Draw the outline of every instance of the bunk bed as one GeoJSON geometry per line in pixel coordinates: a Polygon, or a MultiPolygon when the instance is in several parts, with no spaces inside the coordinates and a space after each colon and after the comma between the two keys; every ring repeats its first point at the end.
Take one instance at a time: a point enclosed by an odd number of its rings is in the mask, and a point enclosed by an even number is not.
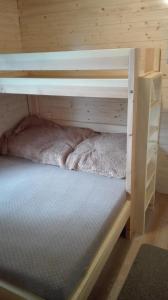
{"type": "MultiPolygon", "coordinates": [[[[95,248],[94,254],[85,266],[86,270],[78,279],[78,283],[68,297],[73,300],[87,298],[112,250],[124,227],[130,222],[130,235],[137,233],[143,233],[145,224],[145,213],[150,204],[154,202],[157,158],[157,151],[161,97],[160,49],[107,49],[105,50],[92,50],[40,53],[0,54],[0,94],[26,94],[30,112],[36,115],[39,99],[31,95],[39,95],[85,97],[100,97],[103,103],[105,98],[118,100],[127,99],[127,122],[126,126],[99,122],[95,123],[90,120],[86,122],[63,122],[63,124],[90,128],[101,132],[120,133],[127,133],[126,179],[123,181],[86,174],[78,174],[73,171],[73,180],[69,182],[67,170],[56,171],[53,167],[34,164],[21,159],[4,157],[0,158],[1,170],[1,183],[2,195],[6,195],[8,187],[5,182],[13,176],[8,172],[18,165],[19,170],[24,169],[24,173],[18,173],[18,178],[30,176],[29,170],[33,170],[35,175],[40,174],[39,180],[45,185],[46,172],[48,177],[47,186],[53,177],[59,182],[61,175],[69,186],[68,194],[72,200],[78,177],[84,185],[90,186],[90,190],[83,194],[85,198],[83,203],[87,200],[86,214],[90,217],[89,203],[91,191],[96,190],[96,186],[104,186],[104,190],[98,189],[99,204],[105,195],[107,203],[107,208],[106,216],[110,221],[98,247],[95,248]],[[117,197],[121,199],[119,207],[113,217],[109,212],[109,205],[111,196],[117,185],[121,185],[117,197]],[[10,166],[9,171],[6,165],[10,166]],[[44,174],[43,180],[41,174],[44,174]]],[[[2,280],[1,285],[2,289],[27,299],[39,299],[32,295],[2,280]]],[[[33,179],[31,179],[28,186],[24,186],[24,180],[21,188],[33,188],[33,179]]],[[[80,192],[77,198],[82,198],[80,192]]],[[[74,267],[82,269],[80,265],[74,267]]],[[[60,294],[56,297],[62,299],[60,294]]],[[[75,223],[76,228],[79,223],[75,223]]]]}

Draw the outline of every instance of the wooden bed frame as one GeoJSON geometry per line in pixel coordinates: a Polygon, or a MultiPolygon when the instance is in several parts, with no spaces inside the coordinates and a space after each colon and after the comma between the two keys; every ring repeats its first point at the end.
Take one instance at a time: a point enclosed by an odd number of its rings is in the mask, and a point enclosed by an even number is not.
{"type": "MultiPolygon", "coordinates": [[[[130,234],[140,234],[144,232],[145,220],[145,213],[149,205],[154,203],[157,157],[157,153],[160,113],[161,101],[160,49],[107,49],[103,50],[93,50],[41,53],[13,54],[4,54],[0,55],[0,93],[36,95],[48,95],[84,97],[94,97],[105,98],[114,98],[119,101],[122,99],[128,99],[127,106],[127,126],[120,126],[111,124],[87,122],[79,125],[103,132],[127,132],[126,189],[128,194],[128,198],[120,212],[116,218],[102,244],[87,271],[85,276],[72,296],[71,300],[87,298],[110,254],[114,245],[121,233],[129,218],[130,220],[130,234]]],[[[27,293],[23,294],[19,294],[18,290],[5,283],[0,283],[4,290],[9,291],[15,295],[21,295],[22,299],[30,299],[27,293]]],[[[31,113],[37,112],[37,101],[35,97],[28,96],[29,109],[31,113]]],[[[69,125],[79,126],[77,122],[69,122],[69,125]]]]}

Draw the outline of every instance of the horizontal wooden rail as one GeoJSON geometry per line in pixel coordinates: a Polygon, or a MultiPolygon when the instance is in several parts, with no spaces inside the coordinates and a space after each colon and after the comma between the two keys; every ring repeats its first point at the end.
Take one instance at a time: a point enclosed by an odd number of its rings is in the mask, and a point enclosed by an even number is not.
{"type": "Polygon", "coordinates": [[[56,79],[50,78],[52,79],[36,78],[0,78],[0,93],[24,94],[41,95],[47,95],[70,96],[97,97],[116,98],[128,98],[128,79],[56,79]]]}
{"type": "Polygon", "coordinates": [[[28,71],[61,70],[123,70],[128,69],[130,49],[128,48],[124,48],[122,49],[115,49],[93,50],[69,51],[58,52],[30,53],[8,54],[0,54],[0,71],[28,71]]]}
{"type": "Polygon", "coordinates": [[[98,132],[109,133],[127,133],[127,126],[122,125],[108,124],[92,122],[82,122],[69,120],[65,120],[55,119],[57,120],[50,119],[61,125],[68,126],[78,127],[83,128],[89,128],[93,130],[98,132]]]}

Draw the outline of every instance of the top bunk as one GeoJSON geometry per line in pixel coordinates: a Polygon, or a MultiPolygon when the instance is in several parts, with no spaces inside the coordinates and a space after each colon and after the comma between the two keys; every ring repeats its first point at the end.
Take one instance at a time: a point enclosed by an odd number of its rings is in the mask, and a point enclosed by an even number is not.
{"type": "Polygon", "coordinates": [[[150,71],[155,71],[156,66],[160,60],[158,49],[143,49],[145,50],[126,48],[118,49],[88,50],[54,52],[34,53],[0,54],[0,93],[24,94],[37,95],[70,96],[95,97],[104,98],[114,98],[127,99],[132,91],[131,87],[137,65],[143,65],[144,61],[148,61],[143,69],[144,73],[150,71]]]}

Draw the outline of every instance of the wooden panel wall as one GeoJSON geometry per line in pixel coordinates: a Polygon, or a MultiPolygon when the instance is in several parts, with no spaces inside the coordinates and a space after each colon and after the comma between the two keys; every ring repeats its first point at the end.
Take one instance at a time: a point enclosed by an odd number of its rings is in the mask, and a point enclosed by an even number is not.
{"type": "Polygon", "coordinates": [[[16,52],[21,51],[21,40],[19,22],[19,17],[18,12],[17,1],[15,0],[0,0],[0,51],[1,53],[12,52],[16,52]]]}
{"type": "MultiPolygon", "coordinates": [[[[0,53],[15,52],[21,52],[21,40],[19,22],[19,17],[17,4],[17,0],[0,0],[0,53]]],[[[0,135],[6,130],[7,130],[15,124],[24,116],[28,114],[28,109],[26,96],[22,96],[2,95],[1,93],[0,98],[0,135]]]]}
{"type": "Polygon", "coordinates": [[[15,125],[21,119],[26,115],[28,114],[28,108],[26,98],[26,96],[22,95],[16,96],[18,95],[9,95],[5,94],[7,95],[0,95],[0,136],[5,131],[9,129],[15,125]]]}
{"type": "MultiPolygon", "coordinates": [[[[81,97],[77,99],[74,97],[60,97],[40,96],[36,96],[36,103],[38,103],[35,109],[37,113],[41,116],[58,122],[62,124],[69,124],[73,126],[84,127],[88,127],[92,126],[97,130],[104,130],[113,131],[118,130],[122,132],[122,130],[127,131],[126,124],[127,126],[127,99],[111,99],[91,98],[83,98],[81,97]],[[113,129],[109,125],[113,125],[118,127],[113,129]]],[[[32,95],[29,99],[34,98],[32,95]]]]}
{"type": "Polygon", "coordinates": [[[86,49],[105,48],[128,47],[160,47],[162,50],[162,55],[161,68],[164,75],[162,95],[163,93],[162,123],[160,137],[160,149],[158,179],[158,190],[168,192],[168,187],[167,183],[168,177],[168,150],[167,146],[168,134],[168,66],[167,62],[168,52],[168,1],[164,0],[97,0],[66,0],[62,1],[58,0],[19,0],[19,4],[21,20],[21,27],[23,46],[23,51],[50,51],[63,50],[86,49]]]}

